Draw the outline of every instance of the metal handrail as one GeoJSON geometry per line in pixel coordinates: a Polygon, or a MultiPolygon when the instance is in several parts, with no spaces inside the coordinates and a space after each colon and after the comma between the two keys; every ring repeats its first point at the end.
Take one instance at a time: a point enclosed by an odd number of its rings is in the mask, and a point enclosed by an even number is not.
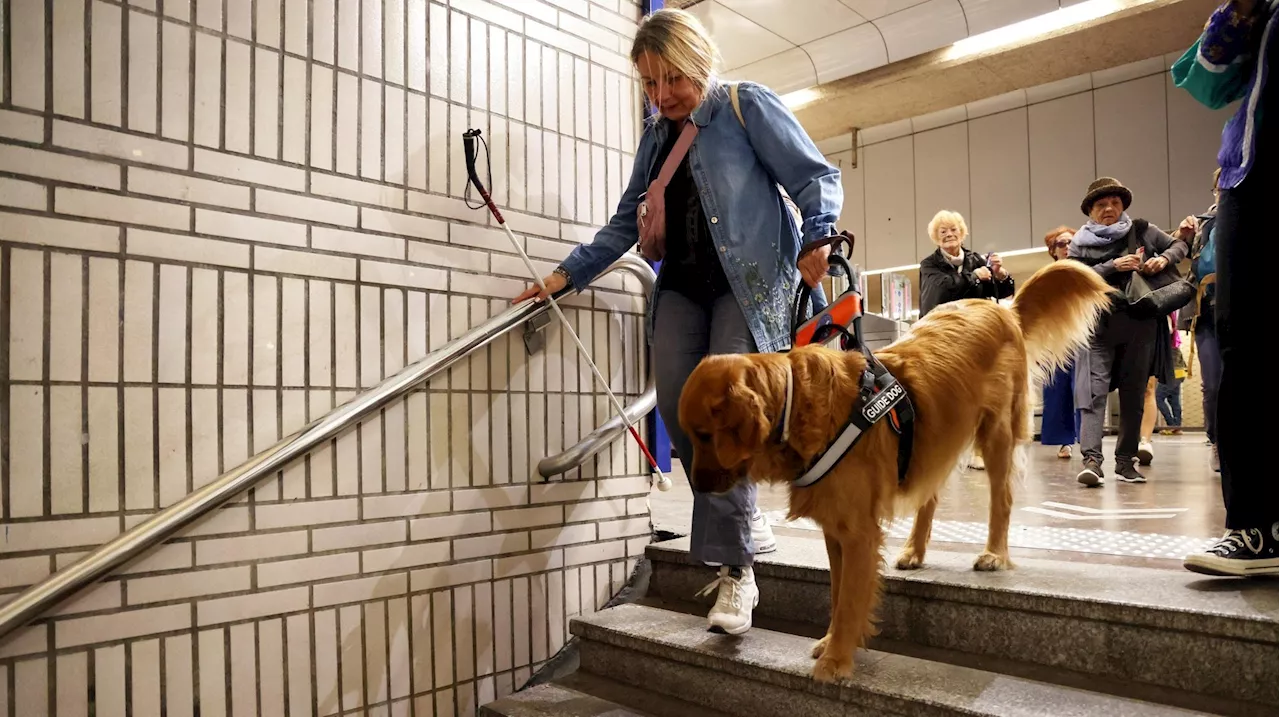
{"type": "MultiPolygon", "coordinates": [[[[612,443],[626,430],[626,426],[618,416],[614,415],[611,419],[593,431],[576,444],[559,454],[545,457],[538,462],[537,467],[539,473],[544,479],[565,473],[577,467],[612,443]]],[[[628,424],[633,424],[656,407],[656,388],[651,384],[644,393],[624,408],[628,424]]]]}
{"type": "MultiPolygon", "coordinates": [[[[6,636],[134,558],[157,545],[185,527],[347,429],[374,412],[501,335],[549,309],[549,304],[529,299],[505,311],[388,378],[296,432],[92,552],[66,568],[37,583],[0,608],[0,638],[6,636]]],[[[624,271],[636,276],[649,297],[657,280],[652,270],[638,255],[626,254],[605,272],[624,271]]],[[[580,462],[607,445],[593,442],[594,449],[575,452],[580,462]]],[[[602,428],[587,437],[598,442],[602,428]]],[[[615,438],[624,429],[616,418],[615,438]]],[[[640,402],[654,392],[651,386],[640,402]]]]}

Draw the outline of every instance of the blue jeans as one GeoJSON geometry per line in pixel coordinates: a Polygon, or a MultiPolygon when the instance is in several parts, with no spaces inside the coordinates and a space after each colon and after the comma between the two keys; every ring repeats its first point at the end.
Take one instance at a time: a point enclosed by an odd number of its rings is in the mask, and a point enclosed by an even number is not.
{"type": "Polygon", "coordinates": [[[1042,445],[1067,446],[1076,444],[1080,433],[1081,413],[1074,408],[1073,387],[1073,367],[1068,367],[1057,371],[1043,389],[1043,404],[1041,428],[1041,441],[1042,445]]]}
{"type": "Polygon", "coordinates": [[[1197,327],[1195,338],[1200,369],[1203,411],[1207,438],[1212,443],[1217,444],[1217,415],[1219,388],[1222,376],[1222,363],[1217,333],[1211,328],[1197,327]]]}
{"type": "Polygon", "coordinates": [[[1184,379],[1175,379],[1171,384],[1157,383],[1156,390],[1156,404],[1168,427],[1175,428],[1182,427],[1182,417],[1181,386],[1184,379]]]}
{"type": "MultiPolygon", "coordinates": [[[[656,300],[652,357],[657,389],[658,409],[676,451],[687,471],[693,465],[693,446],[679,425],[678,409],[681,392],[688,377],[704,357],[715,354],[756,352],[756,345],[742,311],[731,292],[722,296],[709,306],[701,305],[674,291],[659,290],[656,300]]],[[[755,508],[757,489],[752,481],[744,480],[725,495],[716,495],[694,492],[690,556],[695,562],[737,566],[752,566],[755,550],[751,535],[751,522],[755,508]]]]}

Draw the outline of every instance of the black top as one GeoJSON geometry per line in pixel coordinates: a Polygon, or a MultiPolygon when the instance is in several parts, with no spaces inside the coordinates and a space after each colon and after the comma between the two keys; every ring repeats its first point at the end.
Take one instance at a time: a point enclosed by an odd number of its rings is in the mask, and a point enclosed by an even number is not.
{"type": "MultiPolygon", "coordinates": [[[[709,304],[731,290],[713,240],[686,154],[665,190],[666,252],[663,260],[661,289],[675,290],[698,304],[709,304]]],[[[680,133],[673,122],[663,120],[667,125],[667,138],[660,150],[654,166],[660,169],[673,148],[680,133]]]]}
{"type": "Polygon", "coordinates": [[[921,318],[941,304],[968,298],[1002,299],[1014,295],[1014,281],[1011,275],[1002,280],[996,280],[993,275],[990,281],[980,281],[972,274],[976,269],[987,266],[985,257],[968,249],[963,249],[963,264],[958,268],[950,264],[939,248],[921,261],[919,278],[921,290],[920,314],[921,318]]]}

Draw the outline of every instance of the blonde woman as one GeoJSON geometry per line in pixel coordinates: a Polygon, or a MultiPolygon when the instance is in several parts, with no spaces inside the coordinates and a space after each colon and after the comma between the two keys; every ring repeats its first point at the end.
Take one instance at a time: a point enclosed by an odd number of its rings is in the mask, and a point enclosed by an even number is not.
{"type": "MultiPolygon", "coordinates": [[[[658,285],[650,304],[649,328],[660,413],[681,461],[691,466],[694,446],[678,425],[678,401],[686,378],[706,355],[780,350],[790,344],[790,302],[799,279],[816,288],[826,272],[829,249],[821,240],[834,234],[843,199],[839,170],[830,165],[777,95],[761,85],[743,82],[733,91],[713,76],[717,52],[706,31],[691,14],[677,10],[661,10],[647,17],[639,27],[629,54],[656,117],[644,130],[627,187],[613,217],[590,244],[578,246],[545,281],[550,292],[584,286],[642,239],[637,217],[651,221],[641,247],[647,257],[662,260],[658,285]],[[777,187],[783,187],[801,214],[797,224],[777,187]],[[798,261],[801,248],[812,243],[816,248],[798,261]],[[652,235],[656,225],[666,235],[655,244],[652,235]],[[656,199],[666,207],[663,213],[653,208],[656,199]]],[[[776,549],[776,541],[764,517],[756,510],[756,487],[746,479],[726,495],[694,494],[690,557],[719,569],[719,575],[703,592],[718,594],[708,619],[712,630],[737,635],[748,630],[759,595],[752,569],[754,555],[776,549]]],[[[533,287],[516,299],[539,295],[533,287]]]]}
{"type": "MultiPolygon", "coordinates": [[[[963,243],[968,236],[967,224],[959,213],[943,209],[934,216],[927,226],[929,236],[938,249],[921,260],[919,277],[921,294],[920,313],[921,319],[940,304],[970,298],[1003,299],[1014,294],[1014,281],[1002,265],[1000,257],[995,252],[985,257],[964,247],[963,243]]],[[[969,462],[971,468],[982,470],[985,464],[976,449],[969,462]]]]}
{"type": "Polygon", "coordinates": [[[1002,264],[1001,258],[995,253],[984,256],[965,248],[963,244],[968,235],[967,225],[961,214],[943,209],[937,213],[928,224],[928,234],[938,249],[922,259],[920,264],[921,318],[940,304],[967,298],[984,298],[997,300],[1012,296],[1014,292],[1014,281],[1002,264]]]}

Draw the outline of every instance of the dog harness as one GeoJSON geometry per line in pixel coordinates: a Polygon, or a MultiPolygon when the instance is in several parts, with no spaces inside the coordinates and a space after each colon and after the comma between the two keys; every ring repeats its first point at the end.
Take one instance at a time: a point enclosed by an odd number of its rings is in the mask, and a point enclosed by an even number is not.
{"type": "MultiPolygon", "coordinates": [[[[846,260],[836,252],[830,256],[830,264],[843,268],[851,280],[849,290],[818,315],[803,323],[796,321],[797,328],[793,333],[793,347],[816,343],[825,343],[837,337],[843,350],[861,350],[866,360],[866,366],[859,380],[859,396],[843,428],[823,451],[812,460],[800,476],[792,482],[793,487],[810,487],[827,475],[849,452],[874,424],[887,417],[898,438],[897,464],[899,486],[903,483],[909,468],[914,439],[914,409],[905,388],[862,342],[861,323],[861,297],[852,279],[853,273],[846,260]]],[[[794,377],[789,363],[782,426],[782,442],[788,441],[794,392],[794,377]]],[[[808,287],[802,281],[797,299],[797,319],[808,301],[808,287]]]]}
{"type": "MultiPolygon", "coordinates": [[[[892,428],[898,437],[898,483],[902,484],[909,468],[914,436],[914,409],[905,389],[880,361],[863,347],[862,351],[867,360],[867,367],[860,378],[859,396],[843,428],[822,453],[813,458],[801,475],[792,482],[793,487],[809,487],[820,481],[849,453],[862,437],[874,424],[887,417],[892,428]]],[[[788,365],[787,388],[782,428],[782,442],[789,441],[791,414],[794,392],[794,377],[788,365]]]]}

